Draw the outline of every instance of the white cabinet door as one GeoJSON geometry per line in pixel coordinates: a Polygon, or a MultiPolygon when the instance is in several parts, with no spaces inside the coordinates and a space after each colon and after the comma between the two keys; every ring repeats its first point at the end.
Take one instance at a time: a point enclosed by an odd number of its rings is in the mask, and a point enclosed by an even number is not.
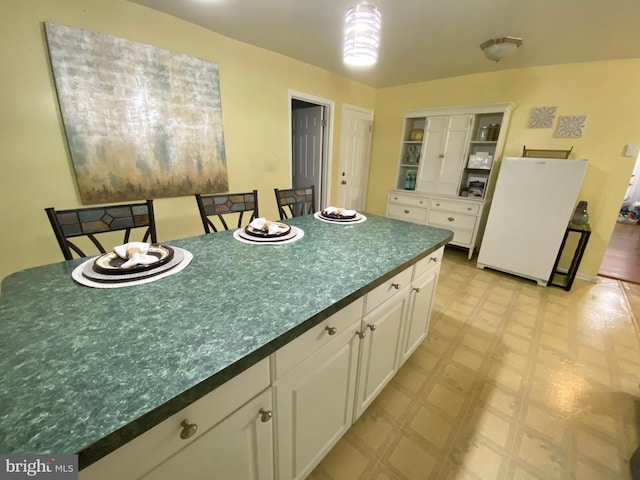
{"type": "Polygon", "coordinates": [[[354,421],[359,417],[391,379],[399,367],[399,352],[401,344],[402,320],[407,306],[409,288],[401,290],[370,313],[364,317],[361,331],[364,336],[361,345],[360,365],[358,375],[358,382],[354,421]]]}
{"type": "Polygon", "coordinates": [[[434,267],[411,283],[410,299],[406,325],[406,332],[403,350],[402,363],[404,363],[426,337],[428,329],[439,269],[439,265],[434,267]]]}
{"type": "Polygon", "coordinates": [[[473,115],[455,115],[451,116],[436,116],[427,118],[427,125],[425,131],[423,158],[416,189],[425,192],[452,195],[458,195],[458,188],[465,163],[466,151],[473,115]]]}
{"type": "Polygon", "coordinates": [[[449,116],[435,116],[428,118],[424,135],[422,159],[417,182],[416,190],[433,193],[437,193],[438,180],[444,155],[443,148],[445,141],[449,116]]]}
{"type": "Polygon", "coordinates": [[[361,322],[355,322],[345,331],[275,382],[274,388],[276,405],[276,435],[278,447],[276,467],[278,480],[304,479],[351,426],[352,420],[358,358],[359,337],[356,335],[361,322]]]}
{"type": "Polygon", "coordinates": [[[473,115],[458,115],[449,117],[445,142],[443,148],[444,156],[438,182],[437,190],[435,193],[451,195],[458,195],[458,187],[461,179],[462,171],[466,163],[466,152],[472,119],[473,115]]]}
{"type": "Polygon", "coordinates": [[[272,421],[269,414],[272,410],[271,389],[267,389],[207,432],[194,442],[142,477],[141,480],[197,480],[212,479],[255,480],[273,480],[273,452],[272,421]],[[267,412],[264,416],[260,410],[267,412]]]}

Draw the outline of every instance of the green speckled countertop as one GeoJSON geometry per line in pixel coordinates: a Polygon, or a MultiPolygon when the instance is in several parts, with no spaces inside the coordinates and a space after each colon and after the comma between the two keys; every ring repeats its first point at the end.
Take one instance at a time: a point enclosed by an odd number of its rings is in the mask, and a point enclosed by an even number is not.
{"type": "Polygon", "coordinates": [[[3,281],[0,299],[0,453],[79,453],[81,469],[165,419],[260,360],[403,269],[450,241],[452,232],[367,214],[367,222],[351,225],[336,225],[320,221],[311,216],[299,217],[286,222],[305,230],[304,238],[294,243],[276,246],[252,246],[234,240],[231,231],[163,242],[192,252],[194,259],[183,271],[151,283],[115,289],[95,289],[77,284],[71,277],[72,269],[87,259],[80,259],[33,268],[12,274],[3,281]]]}

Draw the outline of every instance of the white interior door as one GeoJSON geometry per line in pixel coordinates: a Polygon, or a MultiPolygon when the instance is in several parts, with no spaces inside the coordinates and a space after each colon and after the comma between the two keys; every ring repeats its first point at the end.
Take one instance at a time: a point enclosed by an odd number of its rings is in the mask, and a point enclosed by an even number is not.
{"type": "Polygon", "coordinates": [[[365,209],[373,120],[373,112],[344,104],[342,111],[342,118],[340,154],[338,185],[337,206],[361,211],[365,209]]]}
{"type": "Polygon", "coordinates": [[[322,185],[321,167],[323,151],[323,106],[316,105],[305,108],[299,108],[292,111],[292,142],[293,152],[292,167],[292,187],[297,188],[302,188],[314,185],[317,191],[321,191],[322,185]]]}

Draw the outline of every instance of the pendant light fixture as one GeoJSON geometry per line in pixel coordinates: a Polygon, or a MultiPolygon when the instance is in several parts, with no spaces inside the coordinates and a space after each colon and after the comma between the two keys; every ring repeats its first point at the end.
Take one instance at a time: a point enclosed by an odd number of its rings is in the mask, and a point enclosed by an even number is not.
{"type": "Polygon", "coordinates": [[[379,9],[363,0],[363,2],[348,9],[345,16],[344,45],[344,54],[343,59],[346,64],[354,66],[369,66],[376,63],[378,56],[378,50],[380,39],[381,15],[379,9]]]}

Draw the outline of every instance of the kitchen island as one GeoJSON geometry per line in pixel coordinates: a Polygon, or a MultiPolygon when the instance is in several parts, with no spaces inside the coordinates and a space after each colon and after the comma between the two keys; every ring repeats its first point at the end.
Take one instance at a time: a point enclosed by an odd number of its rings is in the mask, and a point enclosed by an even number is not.
{"type": "Polygon", "coordinates": [[[230,231],[160,243],[185,249],[193,254],[193,261],[180,273],[148,284],[112,289],[95,289],[79,285],[70,278],[73,269],[87,259],[80,259],[38,267],[15,273],[3,280],[0,299],[1,391],[0,451],[4,453],[79,453],[80,468],[84,468],[153,427],[265,359],[324,320],[341,311],[446,244],[452,237],[452,232],[367,214],[367,222],[350,225],[328,224],[308,215],[286,221],[304,231],[304,238],[294,243],[276,246],[248,245],[236,241],[230,231]]]}

